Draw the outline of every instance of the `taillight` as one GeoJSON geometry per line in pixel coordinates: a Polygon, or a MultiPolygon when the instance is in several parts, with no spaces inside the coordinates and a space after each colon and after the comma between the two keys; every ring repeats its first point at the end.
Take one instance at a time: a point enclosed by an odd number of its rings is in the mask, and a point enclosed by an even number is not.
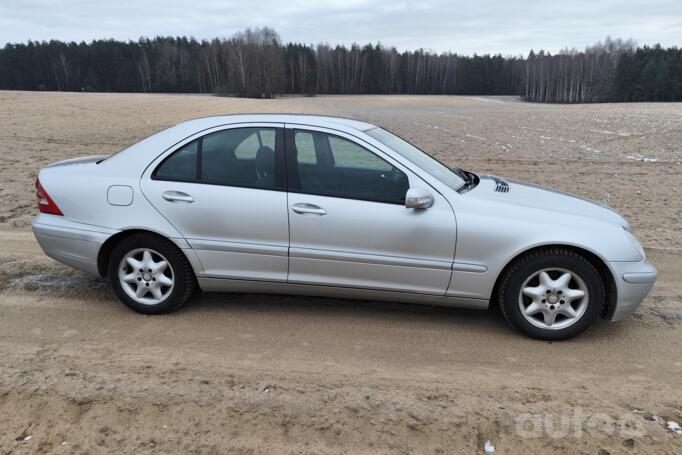
{"type": "Polygon", "coordinates": [[[41,213],[57,215],[63,216],[63,214],[56,204],[42,186],[39,180],[37,178],[36,183],[36,192],[38,200],[38,208],[41,213]]]}

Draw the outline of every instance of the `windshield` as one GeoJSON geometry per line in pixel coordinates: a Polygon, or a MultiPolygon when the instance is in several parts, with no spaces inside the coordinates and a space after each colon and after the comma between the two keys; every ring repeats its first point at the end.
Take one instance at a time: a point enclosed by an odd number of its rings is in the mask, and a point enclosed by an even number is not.
{"type": "Polygon", "coordinates": [[[466,182],[463,178],[454,171],[434,158],[401,138],[381,128],[376,128],[364,132],[388,147],[419,167],[444,184],[454,190],[458,190],[464,186],[466,182]]]}

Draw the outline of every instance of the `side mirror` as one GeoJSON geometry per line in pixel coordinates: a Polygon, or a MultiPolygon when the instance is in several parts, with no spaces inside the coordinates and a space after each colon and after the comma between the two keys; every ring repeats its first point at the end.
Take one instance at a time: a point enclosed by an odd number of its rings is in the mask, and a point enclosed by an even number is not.
{"type": "Polygon", "coordinates": [[[424,209],[428,208],[432,206],[434,201],[433,197],[430,192],[425,189],[416,187],[408,190],[406,194],[405,203],[406,208],[417,209],[424,209]]]}

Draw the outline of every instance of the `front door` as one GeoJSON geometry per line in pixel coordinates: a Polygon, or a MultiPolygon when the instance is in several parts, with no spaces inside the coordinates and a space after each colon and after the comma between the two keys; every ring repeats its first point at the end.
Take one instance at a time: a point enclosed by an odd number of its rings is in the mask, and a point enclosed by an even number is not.
{"type": "Polygon", "coordinates": [[[159,212],[171,222],[196,252],[203,267],[203,276],[211,277],[277,281],[286,281],[288,265],[287,253],[289,240],[282,124],[253,124],[227,128],[213,132],[183,145],[167,157],[152,171],[141,180],[142,191],[159,212]]]}
{"type": "Polygon", "coordinates": [[[381,152],[343,133],[317,128],[287,124],[287,175],[289,186],[288,204],[290,233],[289,282],[442,295],[446,292],[450,280],[456,237],[456,223],[452,208],[446,200],[417,176],[381,152]],[[404,204],[406,192],[411,186],[428,188],[434,196],[434,205],[427,209],[407,209],[404,204]]]}

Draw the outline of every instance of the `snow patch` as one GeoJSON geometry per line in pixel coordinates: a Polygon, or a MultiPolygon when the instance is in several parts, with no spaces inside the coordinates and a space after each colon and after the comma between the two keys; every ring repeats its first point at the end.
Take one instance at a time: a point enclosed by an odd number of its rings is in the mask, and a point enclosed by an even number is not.
{"type": "Polygon", "coordinates": [[[670,420],[666,422],[666,428],[670,430],[679,435],[682,435],[682,428],[678,422],[670,420]]]}
{"type": "Polygon", "coordinates": [[[629,155],[625,158],[636,161],[645,162],[645,163],[650,162],[654,163],[658,161],[658,159],[657,158],[653,158],[645,157],[639,154],[633,155],[635,156],[629,155]]]}

